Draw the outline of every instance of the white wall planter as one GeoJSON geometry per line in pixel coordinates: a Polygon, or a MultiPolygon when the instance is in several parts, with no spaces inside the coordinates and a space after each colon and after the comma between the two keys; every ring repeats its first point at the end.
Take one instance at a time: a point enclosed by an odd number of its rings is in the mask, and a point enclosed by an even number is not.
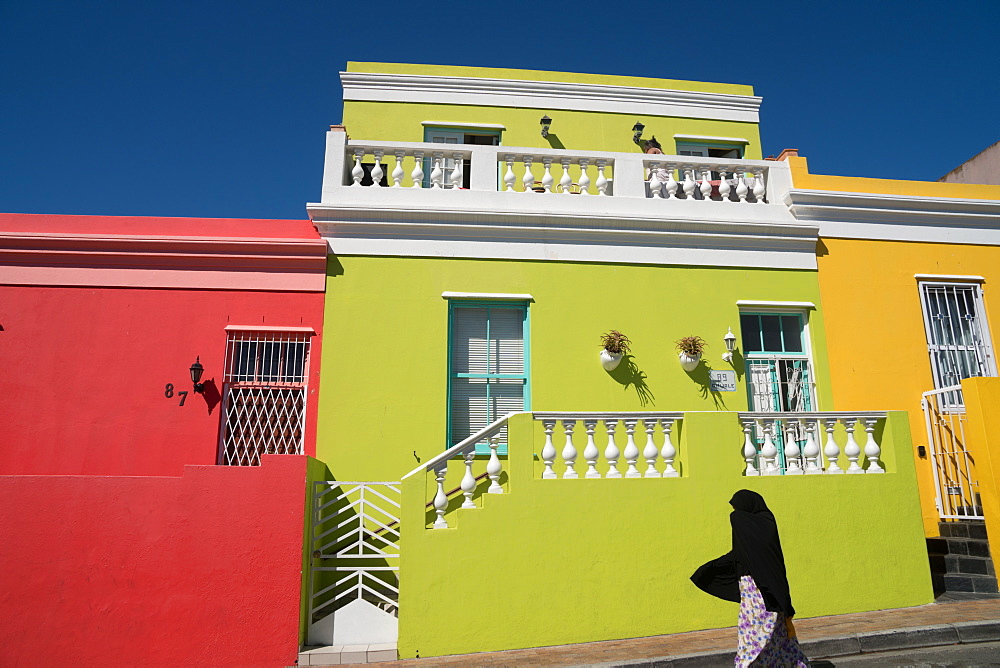
{"type": "Polygon", "coordinates": [[[682,351],[679,355],[679,360],[682,367],[686,372],[691,372],[695,370],[699,364],[701,359],[701,355],[690,356],[682,351]]]}
{"type": "Polygon", "coordinates": [[[617,368],[623,356],[622,354],[616,354],[610,353],[606,350],[602,350],[600,354],[601,364],[604,369],[610,372],[617,368]]]}

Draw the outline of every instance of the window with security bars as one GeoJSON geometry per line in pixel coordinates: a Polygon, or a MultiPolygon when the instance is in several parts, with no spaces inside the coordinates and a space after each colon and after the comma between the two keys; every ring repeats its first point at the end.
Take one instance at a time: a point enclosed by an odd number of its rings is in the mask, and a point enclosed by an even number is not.
{"type": "MultiPolygon", "coordinates": [[[[449,446],[457,444],[509,412],[528,410],[529,402],[526,344],[527,338],[527,306],[519,303],[451,303],[450,312],[449,398],[449,446]]],[[[499,434],[502,452],[506,450],[506,429],[499,434]]],[[[489,452],[488,444],[477,444],[478,453],[489,452]]]]}
{"type": "MultiPolygon", "coordinates": [[[[799,313],[742,313],[740,317],[742,340],[742,351],[745,359],[750,409],[755,412],[799,412],[815,410],[814,386],[804,333],[804,316],[799,313]]],[[[786,421],[792,437],[799,445],[802,452],[807,435],[798,422],[786,421]]],[[[785,469],[784,444],[789,435],[779,430],[772,436],[779,451],[780,468],[785,469]]],[[[763,435],[757,434],[758,443],[763,441],[763,435]]]]}
{"type": "MultiPolygon", "coordinates": [[[[981,288],[978,284],[920,282],[920,289],[926,336],[935,390],[957,386],[965,378],[997,375],[988,329],[986,325],[981,288]]],[[[944,397],[944,404],[958,406],[965,405],[960,389],[944,397]]]]}
{"type": "Polygon", "coordinates": [[[306,383],[311,334],[295,332],[231,331],[228,336],[224,385],[224,419],[220,450],[220,463],[228,465],[259,465],[261,454],[302,454],[305,426],[306,383]]]}

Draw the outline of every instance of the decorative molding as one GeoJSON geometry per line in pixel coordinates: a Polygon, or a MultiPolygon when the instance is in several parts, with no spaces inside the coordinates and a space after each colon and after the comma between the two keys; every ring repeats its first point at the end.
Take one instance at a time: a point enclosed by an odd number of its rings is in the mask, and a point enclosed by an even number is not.
{"type": "Polygon", "coordinates": [[[505,126],[501,124],[477,123],[438,121],[422,121],[421,125],[425,127],[460,128],[486,129],[491,130],[506,130],[505,126]]]}
{"type": "Polygon", "coordinates": [[[1000,200],[986,200],[797,189],[789,189],[783,199],[797,220],[818,224],[821,237],[920,242],[951,243],[981,245],[1000,245],[1000,200]]]}
{"type": "Polygon", "coordinates": [[[816,309],[814,302],[796,301],[781,301],[759,300],[736,300],[737,307],[759,307],[782,308],[816,309]]]}
{"type": "Polygon", "coordinates": [[[279,332],[316,334],[315,329],[311,327],[295,326],[276,326],[256,325],[250,326],[228,325],[224,328],[226,332],[233,331],[260,332],[279,332]]]}
{"type": "Polygon", "coordinates": [[[986,281],[985,277],[974,275],[959,275],[937,274],[914,274],[914,278],[918,280],[941,281],[954,281],[977,282],[981,283],[986,281]]]}
{"type": "Polygon", "coordinates": [[[750,140],[743,138],[710,136],[682,134],[673,134],[674,139],[701,141],[736,143],[749,144],[750,140]]]}
{"type": "Polygon", "coordinates": [[[176,237],[164,236],[13,233],[0,233],[0,283],[12,285],[91,286],[114,287],[217,289],[322,292],[325,288],[326,246],[321,240],[211,237],[176,237]]]}
{"type": "Polygon", "coordinates": [[[451,292],[447,291],[442,293],[441,297],[446,299],[499,300],[522,301],[534,301],[533,295],[527,294],[488,293],[456,292],[451,292]]]}
{"type": "Polygon", "coordinates": [[[542,110],[555,109],[642,115],[697,118],[758,123],[761,98],[756,96],[613,85],[469,77],[340,72],[344,100],[533,108],[542,110]]]}

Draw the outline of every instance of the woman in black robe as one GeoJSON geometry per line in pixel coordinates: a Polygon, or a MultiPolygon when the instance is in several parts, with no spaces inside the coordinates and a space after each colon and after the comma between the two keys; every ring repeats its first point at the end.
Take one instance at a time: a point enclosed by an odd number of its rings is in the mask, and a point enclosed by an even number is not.
{"type": "Polygon", "coordinates": [[[776,522],[762,497],[755,492],[740,489],[729,502],[734,509],[730,516],[732,531],[732,549],[728,553],[701,566],[691,578],[694,584],[706,592],[722,599],[740,603],[738,630],[739,644],[735,666],[807,666],[807,660],[799,648],[791,621],[794,614],[776,522]]]}

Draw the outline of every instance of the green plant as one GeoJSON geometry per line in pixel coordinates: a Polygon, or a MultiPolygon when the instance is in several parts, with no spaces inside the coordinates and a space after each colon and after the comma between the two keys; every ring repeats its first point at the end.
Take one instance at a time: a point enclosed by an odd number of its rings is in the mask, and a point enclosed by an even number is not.
{"type": "Polygon", "coordinates": [[[601,344],[608,353],[613,354],[628,354],[630,350],[630,346],[631,342],[627,336],[616,330],[612,330],[601,335],[601,344]]]}
{"type": "Polygon", "coordinates": [[[708,344],[700,336],[686,336],[676,341],[675,346],[677,350],[692,357],[696,357],[702,355],[708,344]]]}

